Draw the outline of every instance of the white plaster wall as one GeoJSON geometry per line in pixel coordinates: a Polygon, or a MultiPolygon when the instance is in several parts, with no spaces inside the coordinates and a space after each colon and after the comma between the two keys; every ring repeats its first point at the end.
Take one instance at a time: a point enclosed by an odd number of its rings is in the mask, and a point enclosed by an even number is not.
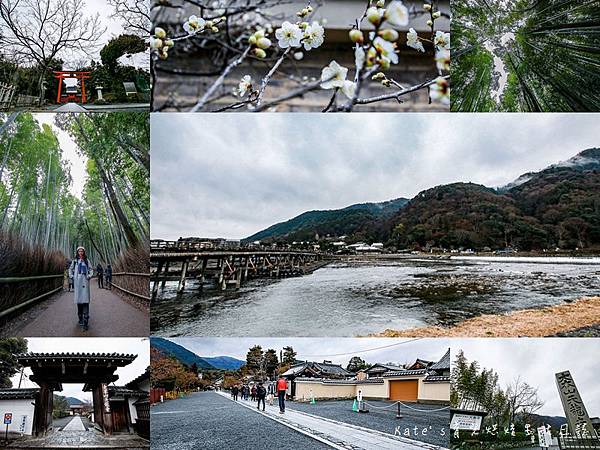
{"type": "MultiPolygon", "coordinates": [[[[4,419],[4,414],[9,412],[13,414],[12,424],[10,424],[8,429],[9,433],[21,433],[20,428],[22,420],[22,416],[27,416],[25,426],[24,434],[28,435],[32,434],[34,410],[34,399],[16,399],[12,400],[0,400],[0,418],[4,419]]],[[[6,429],[3,420],[0,423],[0,430],[3,434],[6,429]]]]}
{"type": "Polygon", "coordinates": [[[134,402],[138,400],[138,398],[128,398],[128,405],[129,407],[131,420],[132,424],[135,424],[137,420],[137,410],[135,406],[134,407],[134,402]]]}
{"type": "Polygon", "coordinates": [[[450,383],[446,382],[426,383],[421,380],[420,379],[419,384],[418,401],[429,401],[450,402],[450,383]]]}
{"type": "Polygon", "coordinates": [[[368,398],[373,398],[388,399],[388,388],[386,383],[384,379],[384,383],[378,384],[360,384],[356,385],[356,395],[358,395],[358,391],[361,390],[363,397],[368,398]]]}

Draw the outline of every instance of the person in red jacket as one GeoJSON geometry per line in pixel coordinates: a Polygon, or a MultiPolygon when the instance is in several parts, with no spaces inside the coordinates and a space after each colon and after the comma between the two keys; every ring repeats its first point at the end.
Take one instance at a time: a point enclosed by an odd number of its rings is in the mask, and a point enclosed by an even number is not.
{"type": "Polygon", "coordinates": [[[280,414],[286,413],[285,412],[285,398],[287,390],[287,381],[283,377],[281,374],[276,384],[276,388],[279,401],[280,414]]]}

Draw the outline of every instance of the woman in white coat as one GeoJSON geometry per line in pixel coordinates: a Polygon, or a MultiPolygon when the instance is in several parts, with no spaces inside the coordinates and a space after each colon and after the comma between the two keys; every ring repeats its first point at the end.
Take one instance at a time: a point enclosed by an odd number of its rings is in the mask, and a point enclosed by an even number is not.
{"type": "Polygon", "coordinates": [[[79,325],[83,330],[88,330],[90,295],[90,280],[93,274],[92,264],[88,260],[84,247],[78,247],[76,257],[71,263],[69,271],[70,277],[73,281],[74,291],[74,301],[77,307],[77,311],[79,320],[79,325]]]}

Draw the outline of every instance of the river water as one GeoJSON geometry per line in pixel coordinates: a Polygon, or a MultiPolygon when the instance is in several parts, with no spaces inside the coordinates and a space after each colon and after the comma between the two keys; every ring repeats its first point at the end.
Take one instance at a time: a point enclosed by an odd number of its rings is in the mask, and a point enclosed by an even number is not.
{"type": "Polygon", "coordinates": [[[175,291],[177,283],[168,283],[152,306],[151,328],[153,334],[167,336],[197,335],[202,336],[353,336],[379,332],[389,328],[397,330],[430,325],[451,325],[465,319],[483,314],[508,312],[519,309],[548,306],[588,295],[600,295],[600,264],[590,264],[518,262],[518,258],[506,262],[417,258],[394,260],[336,262],[303,277],[274,280],[254,280],[246,284],[238,291],[221,292],[205,288],[204,293],[199,293],[197,284],[188,283],[184,294],[178,297],[175,291]]]}

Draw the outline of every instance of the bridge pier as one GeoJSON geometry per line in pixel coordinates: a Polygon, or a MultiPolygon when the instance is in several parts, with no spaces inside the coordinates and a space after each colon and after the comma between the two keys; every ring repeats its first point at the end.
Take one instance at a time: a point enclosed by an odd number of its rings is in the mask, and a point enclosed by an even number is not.
{"type": "Polygon", "coordinates": [[[177,294],[182,294],[185,288],[185,279],[189,263],[189,262],[190,261],[186,260],[183,262],[181,276],[179,282],[177,290],[177,294]]]}

